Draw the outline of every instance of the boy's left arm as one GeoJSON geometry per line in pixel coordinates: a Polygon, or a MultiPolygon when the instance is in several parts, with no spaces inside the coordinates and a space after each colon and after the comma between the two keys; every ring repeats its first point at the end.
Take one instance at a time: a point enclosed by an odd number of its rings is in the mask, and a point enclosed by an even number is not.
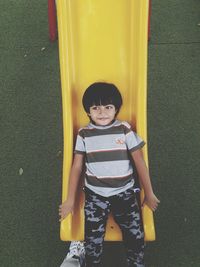
{"type": "Polygon", "coordinates": [[[139,179],[144,190],[145,196],[144,201],[142,205],[147,204],[152,211],[154,211],[156,210],[158,205],[160,202],[153,192],[152,186],[148,169],[144,160],[142,151],[143,150],[139,149],[130,153],[133,159],[138,173],[139,179]]]}

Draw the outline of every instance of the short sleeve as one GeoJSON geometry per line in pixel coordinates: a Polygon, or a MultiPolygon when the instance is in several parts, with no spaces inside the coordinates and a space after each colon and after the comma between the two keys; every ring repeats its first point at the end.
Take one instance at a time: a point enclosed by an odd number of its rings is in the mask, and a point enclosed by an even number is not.
{"type": "Polygon", "coordinates": [[[77,136],[75,148],[74,153],[79,154],[84,154],[85,152],[85,147],[84,140],[82,136],[78,134],[77,136]]]}
{"type": "Polygon", "coordinates": [[[128,128],[126,132],[126,143],[129,151],[132,152],[143,147],[145,144],[145,143],[142,139],[138,134],[131,130],[131,128],[128,128]]]}

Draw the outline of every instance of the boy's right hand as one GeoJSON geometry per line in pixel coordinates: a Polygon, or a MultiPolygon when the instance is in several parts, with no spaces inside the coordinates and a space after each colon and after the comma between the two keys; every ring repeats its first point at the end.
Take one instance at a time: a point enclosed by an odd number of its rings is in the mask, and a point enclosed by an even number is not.
{"type": "Polygon", "coordinates": [[[143,208],[145,203],[151,210],[155,212],[160,202],[160,200],[156,197],[154,193],[153,192],[150,194],[145,196],[144,200],[142,204],[142,206],[143,208]]]}
{"type": "Polygon", "coordinates": [[[69,214],[69,213],[73,212],[74,204],[75,203],[68,201],[70,200],[66,200],[66,201],[62,203],[59,207],[59,212],[60,220],[59,220],[60,222],[66,218],[69,214]]]}

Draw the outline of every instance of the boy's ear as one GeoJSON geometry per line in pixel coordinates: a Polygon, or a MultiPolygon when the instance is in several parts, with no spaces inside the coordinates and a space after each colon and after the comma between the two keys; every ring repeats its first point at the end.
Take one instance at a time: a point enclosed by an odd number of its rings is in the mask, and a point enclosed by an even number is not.
{"type": "Polygon", "coordinates": [[[118,108],[117,110],[116,108],[115,115],[116,116],[117,116],[119,112],[118,108]]]}

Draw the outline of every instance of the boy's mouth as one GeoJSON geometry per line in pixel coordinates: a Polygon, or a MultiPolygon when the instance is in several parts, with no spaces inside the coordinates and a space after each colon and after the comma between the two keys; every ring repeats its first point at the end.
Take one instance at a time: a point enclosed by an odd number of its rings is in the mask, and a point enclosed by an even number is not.
{"type": "Polygon", "coordinates": [[[103,118],[96,118],[99,120],[106,120],[110,118],[105,117],[101,117],[103,118]]]}

